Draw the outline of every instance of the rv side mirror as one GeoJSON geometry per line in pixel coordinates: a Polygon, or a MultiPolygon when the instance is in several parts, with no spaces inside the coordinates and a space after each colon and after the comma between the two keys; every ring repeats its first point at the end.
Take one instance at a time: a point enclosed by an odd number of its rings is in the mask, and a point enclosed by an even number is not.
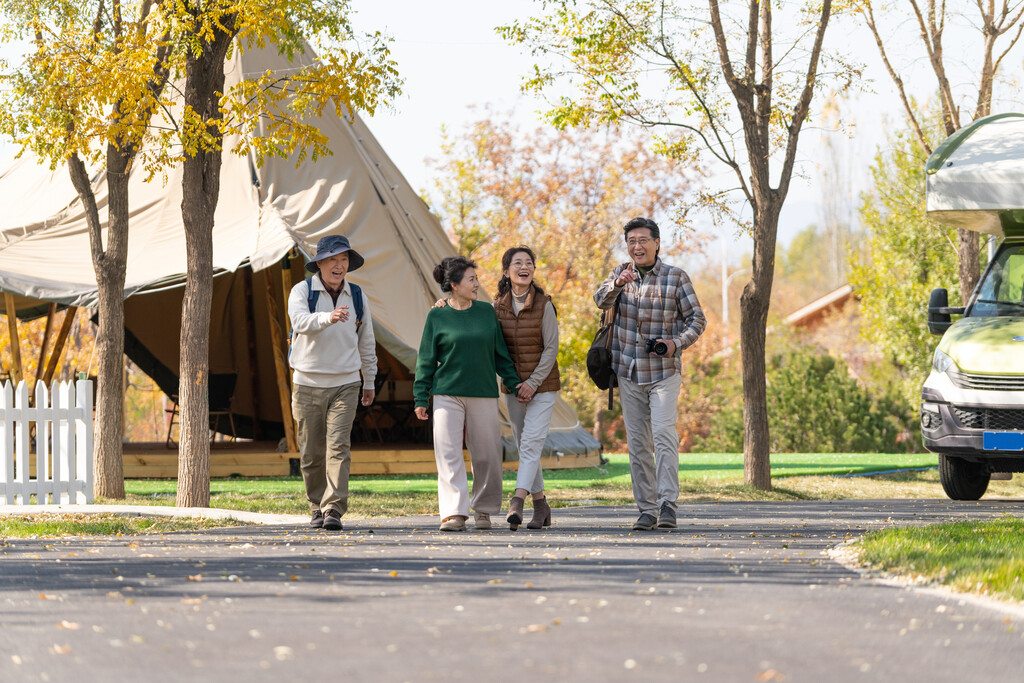
{"type": "Polygon", "coordinates": [[[965,307],[949,307],[948,302],[948,291],[942,287],[932,290],[929,301],[927,319],[929,332],[934,335],[941,336],[951,325],[951,314],[962,315],[965,311],[965,307]]]}

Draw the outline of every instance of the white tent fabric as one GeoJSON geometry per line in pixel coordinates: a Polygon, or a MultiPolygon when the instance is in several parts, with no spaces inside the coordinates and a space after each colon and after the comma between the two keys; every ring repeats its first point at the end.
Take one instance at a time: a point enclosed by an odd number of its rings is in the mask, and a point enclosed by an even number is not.
{"type": "MultiPolygon", "coordinates": [[[[363,286],[371,304],[378,341],[405,367],[412,370],[427,309],[442,294],[430,274],[435,263],[456,253],[437,220],[394,165],[358,115],[339,117],[331,110],[318,121],[333,154],[297,166],[294,159],[267,158],[260,168],[251,159],[225,152],[213,239],[214,269],[232,272],[247,266],[258,272],[278,263],[295,245],[309,257],[321,236],[344,233],[365,260],[365,266],[350,275],[352,281],[363,286]]],[[[0,195],[8,198],[9,209],[0,218],[0,290],[35,299],[79,306],[96,306],[97,294],[85,215],[63,167],[53,171],[26,154],[0,174],[0,195]]],[[[130,234],[125,294],[132,300],[158,288],[183,287],[186,258],[181,216],[181,168],[170,168],[165,183],[159,175],[148,183],[143,168],[132,169],[129,188],[130,234]]],[[[297,65],[272,48],[233,51],[227,65],[226,88],[260,73],[293,71],[297,65]]],[[[588,450],[600,449],[598,443],[582,430],[572,408],[560,399],[553,421],[553,439],[558,432],[585,441],[588,450]]],[[[106,215],[107,195],[104,174],[97,173],[93,182],[102,221],[106,215]]],[[[235,140],[227,139],[224,150],[231,150],[235,140]]]]}
{"type": "MultiPolygon", "coordinates": [[[[1006,223],[1017,224],[1022,222],[1024,205],[1024,115],[998,115],[978,122],[958,132],[948,155],[939,160],[941,164],[927,175],[926,210],[933,220],[963,228],[1003,236],[1006,232],[1006,223]]],[[[944,152],[940,146],[935,155],[944,152]]]]}

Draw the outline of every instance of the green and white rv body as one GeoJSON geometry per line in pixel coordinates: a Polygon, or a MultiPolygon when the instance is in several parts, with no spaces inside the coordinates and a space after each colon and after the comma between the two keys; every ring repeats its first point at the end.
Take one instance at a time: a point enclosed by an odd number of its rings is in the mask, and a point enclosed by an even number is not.
{"type": "Polygon", "coordinates": [[[994,235],[1003,239],[965,307],[949,307],[946,289],[933,290],[928,309],[929,331],[942,337],[934,353],[931,372],[922,389],[921,421],[924,446],[939,455],[940,476],[944,490],[952,499],[975,500],[983,495],[993,475],[1004,478],[1015,472],[1024,472],[1024,114],[1001,114],[983,118],[949,137],[929,158],[927,168],[927,209],[929,216],[939,222],[994,235]],[[962,316],[953,323],[952,316],[962,316]]]}

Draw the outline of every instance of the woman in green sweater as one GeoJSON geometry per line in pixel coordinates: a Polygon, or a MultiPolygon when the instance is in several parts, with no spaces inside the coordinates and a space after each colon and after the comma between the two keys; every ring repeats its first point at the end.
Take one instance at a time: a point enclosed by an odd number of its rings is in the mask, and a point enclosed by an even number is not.
{"type": "Polygon", "coordinates": [[[476,300],[479,288],[474,262],[462,257],[448,257],[435,267],[433,275],[444,293],[449,293],[448,305],[428,311],[419,349],[414,387],[415,413],[420,420],[428,419],[427,406],[433,395],[433,437],[438,476],[438,492],[442,531],[464,531],[471,506],[474,512],[476,529],[491,528],[490,516],[499,512],[502,500],[502,459],[498,409],[498,390],[495,375],[500,375],[506,387],[516,393],[521,382],[509,354],[494,309],[488,304],[476,300]],[[462,447],[464,434],[474,476],[473,489],[470,497],[462,447]]]}

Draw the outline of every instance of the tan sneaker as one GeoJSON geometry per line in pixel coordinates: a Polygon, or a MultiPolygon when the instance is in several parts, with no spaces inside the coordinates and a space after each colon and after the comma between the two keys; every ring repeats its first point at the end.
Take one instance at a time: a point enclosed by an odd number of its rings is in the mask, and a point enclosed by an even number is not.
{"type": "Polygon", "coordinates": [[[443,532],[460,532],[466,530],[466,517],[459,515],[446,517],[441,523],[439,529],[443,532]]]}
{"type": "Polygon", "coordinates": [[[479,512],[474,512],[475,517],[474,526],[477,529],[491,529],[492,525],[489,513],[479,512]]]}

